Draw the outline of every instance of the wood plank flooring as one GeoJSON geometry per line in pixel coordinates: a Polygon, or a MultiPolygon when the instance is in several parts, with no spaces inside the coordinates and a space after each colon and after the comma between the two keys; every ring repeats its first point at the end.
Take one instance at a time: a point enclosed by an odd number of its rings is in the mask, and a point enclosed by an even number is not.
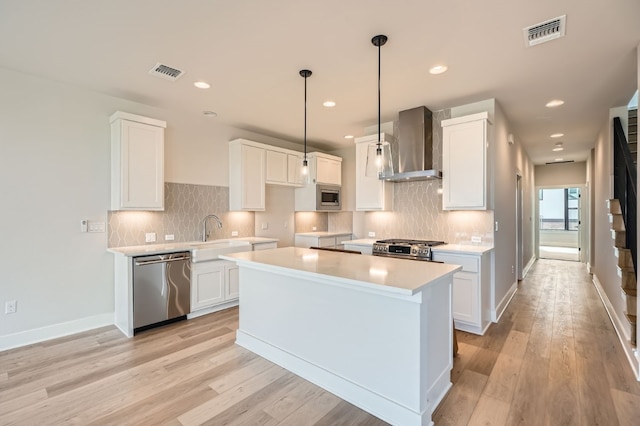
{"type": "MultiPolygon", "coordinates": [[[[238,323],[238,309],[225,311],[143,333],[132,339],[125,338],[113,326],[0,353],[0,425],[285,425],[289,426],[382,425],[386,423],[312,384],[234,344],[235,333],[238,323]]],[[[434,415],[435,425],[630,425],[640,424],[640,384],[635,380],[609,320],[583,264],[540,259],[530,271],[498,324],[492,324],[484,337],[458,332],[459,356],[455,359],[452,374],[453,387],[434,415]]]]}

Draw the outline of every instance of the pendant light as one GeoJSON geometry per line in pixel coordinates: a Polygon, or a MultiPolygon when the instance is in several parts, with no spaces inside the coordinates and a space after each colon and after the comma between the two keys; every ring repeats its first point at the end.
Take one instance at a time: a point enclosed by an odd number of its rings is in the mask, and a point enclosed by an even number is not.
{"type": "MultiPolygon", "coordinates": [[[[382,141],[381,126],[381,47],[387,42],[388,38],[386,35],[376,35],[371,40],[372,44],[378,48],[378,139],[375,151],[375,160],[371,162],[375,165],[375,169],[379,178],[389,177],[389,176],[393,175],[393,166],[391,154],[390,144],[382,141]]],[[[367,160],[369,164],[370,162],[369,154],[367,160]]],[[[370,170],[369,166],[366,170],[370,170]]]]}
{"type": "Polygon", "coordinates": [[[305,69],[299,71],[300,76],[304,77],[304,156],[302,164],[302,173],[303,183],[308,184],[310,179],[309,174],[307,156],[307,78],[312,75],[312,71],[305,69]]]}

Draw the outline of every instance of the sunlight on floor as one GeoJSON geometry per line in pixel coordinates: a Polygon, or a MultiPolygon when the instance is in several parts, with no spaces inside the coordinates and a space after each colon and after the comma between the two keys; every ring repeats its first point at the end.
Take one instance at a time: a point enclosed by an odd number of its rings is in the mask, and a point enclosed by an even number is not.
{"type": "Polygon", "coordinates": [[[553,259],[558,260],[579,261],[579,252],[578,248],[567,247],[545,246],[539,246],[539,254],[541,259],[553,259]]]}

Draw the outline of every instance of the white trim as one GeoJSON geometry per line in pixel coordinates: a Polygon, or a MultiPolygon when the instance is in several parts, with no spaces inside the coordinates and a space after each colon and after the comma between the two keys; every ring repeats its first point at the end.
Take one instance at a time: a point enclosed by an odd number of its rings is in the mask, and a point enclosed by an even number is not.
{"type": "Polygon", "coordinates": [[[586,262],[587,272],[591,274],[592,274],[591,264],[588,262],[586,262]]]}
{"type": "Polygon", "coordinates": [[[537,259],[537,258],[534,253],[526,265],[523,271],[523,279],[524,279],[533,265],[537,259]]]}
{"type": "Polygon", "coordinates": [[[58,338],[85,331],[114,324],[114,312],[102,314],[61,323],[2,336],[0,336],[0,351],[6,350],[41,342],[52,339],[58,338]]]}
{"type": "Polygon", "coordinates": [[[228,301],[214,306],[202,309],[197,310],[187,314],[187,319],[191,319],[195,318],[212,313],[218,312],[219,311],[228,309],[239,305],[239,299],[228,301]]]}
{"type": "MultiPolygon", "coordinates": [[[[236,339],[236,344],[243,347],[313,383],[391,424],[413,426],[433,425],[428,410],[418,413],[396,402],[386,398],[336,374],[282,349],[257,338],[241,330],[237,330],[236,339]]],[[[452,385],[449,379],[449,374],[444,374],[439,377],[430,390],[436,391],[438,397],[434,405],[434,409],[445,395],[452,385]]]]}
{"type": "Polygon", "coordinates": [[[509,290],[497,306],[496,309],[491,312],[492,320],[493,322],[497,323],[500,319],[507,307],[510,302],[514,296],[517,290],[517,282],[514,282],[509,290]]]}
{"type": "Polygon", "coordinates": [[[634,349],[633,349],[625,336],[624,326],[615,313],[615,311],[607,295],[597,277],[594,273],[593,276],[593,283],[600,297],[617,334],[622,347],[633,371],[636,377],[636,380],[640,381],[640,373],[637,365],[634,361],[637,357],[634,353],[634,349]]]}

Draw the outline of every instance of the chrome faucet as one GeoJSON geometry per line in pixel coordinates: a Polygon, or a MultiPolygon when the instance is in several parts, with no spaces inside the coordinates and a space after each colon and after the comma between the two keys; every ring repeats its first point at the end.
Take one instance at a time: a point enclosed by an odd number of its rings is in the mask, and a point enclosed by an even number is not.
{"type": "Polygon", "coordinates": [[[217,223],[219,228],[221,229],[223,225],[219,217],[213,214],[211,214],[206,216],[203,220],[203,224],[202,241],[206,243],[208,235],[207,230],[207,223],[208,219],[213,218],[217,223]]]}

